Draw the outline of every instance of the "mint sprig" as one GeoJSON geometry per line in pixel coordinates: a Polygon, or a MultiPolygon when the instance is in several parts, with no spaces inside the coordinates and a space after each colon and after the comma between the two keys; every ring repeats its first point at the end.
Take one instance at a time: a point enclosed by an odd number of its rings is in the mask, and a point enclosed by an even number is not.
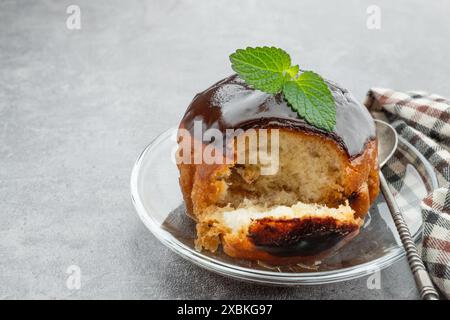
{"type": "Polygon", "coordinates": [[[299,75],[299,65],[292,66],[290,56],[284,50],[273,47],[258,47],[254,48],[248,47],[245,49],[239,49],[234,53],[230,55],[230,60],[232,64],[232,69],[248,84],[254,88],[270,94],[276,94],[282,92],[285,98],[293,110],[306,121],[312,125],[331,132],[334,128],[336,123],[336,109],[333,97],[325,81],[317,74],[311,71],[304,72],[299,75]]]}

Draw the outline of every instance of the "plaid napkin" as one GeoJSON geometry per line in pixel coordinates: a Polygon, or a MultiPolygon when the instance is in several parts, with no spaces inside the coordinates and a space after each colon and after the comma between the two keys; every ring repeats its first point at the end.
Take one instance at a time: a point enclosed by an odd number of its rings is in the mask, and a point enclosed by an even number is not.
{"type": "MultiPolygon", "coordinates": [[[[423,154],[434,167],[439,181],[439,188],[435,190],[424,199],[421,204],[424,223],[423,236],[421,252],[422,258],[435,284],[448,299],[450,299],[450,100],[440,96],[423,92],[397,92],[389,89],[373,88],[368,93],[365,104],[376,117],[382,116],[386,120],[391,123],[400,135],[414,146],[417,150],[423,154]]],[[[391,186],[398,190],[396,184],[401,178],[404,173],[401,159],[397,156],[389,161],[383,170],[391,186]]],[[[402,211],[406,216],[408,212],[402,211]]]]}

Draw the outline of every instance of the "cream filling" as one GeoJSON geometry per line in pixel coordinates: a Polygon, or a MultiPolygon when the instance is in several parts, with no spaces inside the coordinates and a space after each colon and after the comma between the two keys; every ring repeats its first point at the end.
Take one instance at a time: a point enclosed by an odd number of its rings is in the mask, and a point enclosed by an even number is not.
{"type": "Polygon", "coordinates": [[[347,221],[353,223],[359,223],[359,219],[354,219],[354,212],[347,202],[345,205],[341,205],[337,208],[330,208],[324,205],[312,204],[307,204],[300,202],[298,202],[292,206],[284,206],[282,205],[269,208],[255,205],[249,201],[245,201],[241,208],[236,209],[224,208],[219,211],[217,211],[213,214],[214,218],[230,229],[232,233],[237,233],[244,228],[247,229],[251,222],[254,220],[265,218],[286,219],[316,217],[331,217],[340,221],[347,221]]]}

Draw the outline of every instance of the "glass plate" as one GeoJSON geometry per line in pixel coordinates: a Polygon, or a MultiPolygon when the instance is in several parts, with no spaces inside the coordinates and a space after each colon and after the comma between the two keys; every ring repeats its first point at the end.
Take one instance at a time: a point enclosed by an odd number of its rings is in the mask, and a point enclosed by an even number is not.
{"type": "MultiPolygon", "coordinates": [[[[303,285],[328,283],[346,280],[368,275],[389,266],[404,256],[405,254],[387,206],[381,193],[369,212],[358,236],[332,256],[314,265],[272,266],[262,263],[230,258],[221,251],[214,253],[196,251],[194,247],[195,231],[195,224],[185,213],[184,203],[178,182],[178,171],[173,157],[176,149],[176,128],[172,128],[161,134],[141,153],[133,169],[131,179],[131,192],[134,205],[140,218],[150,231],[165,245],[184,258],[206,269],[229,277],[266,284],[287,285],[303,285]]],[[[408,199],[401,205],[412,235],[416,242],[420,240],[422,225],[420,206],[421,199],[437,186],[437,180],[432,167],[422,155],[406,141],[399,137],[398,151],[402,154],[407,163],[403,181],[397,181],[395,185],[403,199],[408,199]],[[414,194],[407,190],[414,185],[414,194]]]]}

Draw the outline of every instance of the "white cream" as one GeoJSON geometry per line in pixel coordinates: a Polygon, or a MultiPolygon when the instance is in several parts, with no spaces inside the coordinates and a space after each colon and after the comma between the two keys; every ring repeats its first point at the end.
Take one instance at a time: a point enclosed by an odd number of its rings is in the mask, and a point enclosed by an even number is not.
{"type": "Polygon", "coordinates": [[[247,228],[252,221],[252,220],[264,218],[289,219],[307,217],[322,217],[327,216],[332,217],[338,220],[354,220],[353,216],[354,212],[351,207],[347,203],[336,208],[330,208],[325,206],[314,204],[307,204],[299,202],[290,207],[286,206],[278,206],[270,208],[259,207],[245,203],[245,208],[241,208],[233,210],[216,212],[215,217],[225,225],[231,229],[233,233],[236,233],[243,228],[247,228]]]}

